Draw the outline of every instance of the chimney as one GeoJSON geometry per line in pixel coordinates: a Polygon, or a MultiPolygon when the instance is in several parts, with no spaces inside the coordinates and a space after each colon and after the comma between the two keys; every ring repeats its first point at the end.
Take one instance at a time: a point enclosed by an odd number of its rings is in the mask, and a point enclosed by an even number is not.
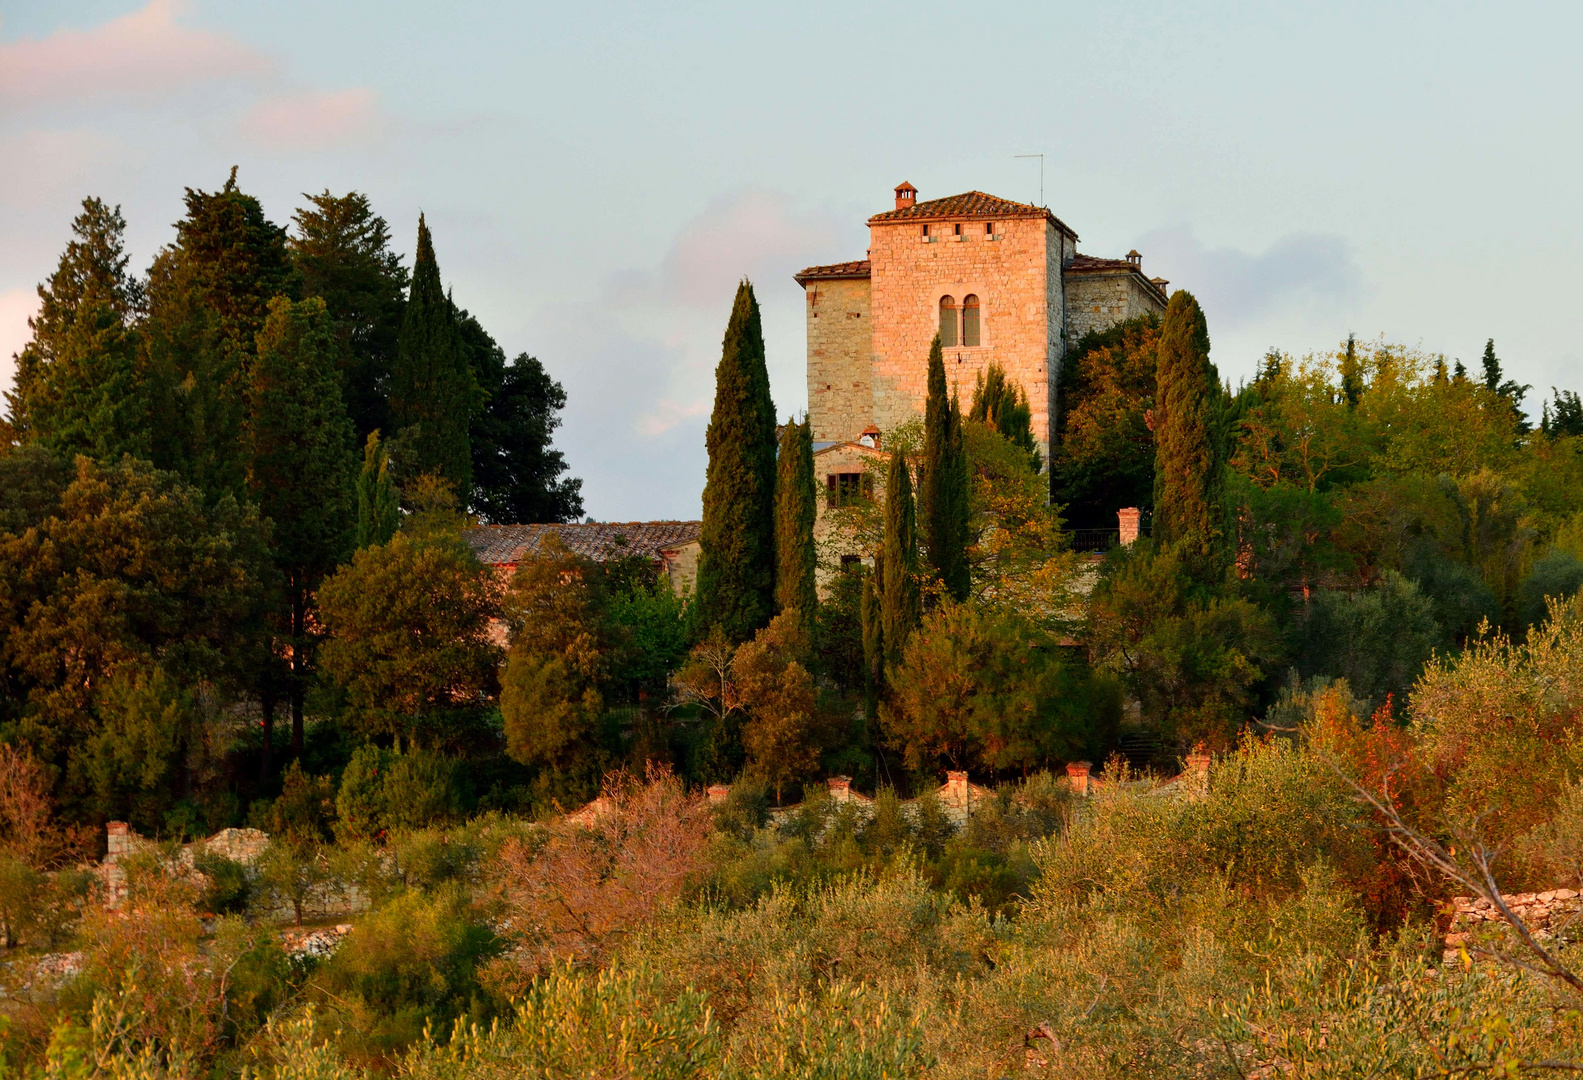
{"type": "Polygon", "coordinates": [[[850,801],[850,787],[851,779],[847,776],[832,776],[827,779],[829,794],[832,799],[839,802],[850,801]]]}
{"type": "Polygon", "coordinates": [[[724,802],[728,798],[730,790],[729,786],[722,784],[715,784],[709,786],[706,791],[709,804],[719,804],[724,802]]]}
{"type": "Polygon", "coordinates": [[[1209,770],[1212,756],[1200,746],[1186,756],[1186,768],[1183,779],[1188,799],[1196,801],[1206,798],[1209,792],[1209,770]]]}
{"type": "Polygon", "coordinates": [[[895,208],[899,210],[912,207],[916,204],[917,189],[908,182],[904,181],[895,188],[895,208]]]}
{"type": "Polygon", "coordinates": [[[1069,762],[1065,767],[1069,785],[1073,793],[1081,797],[1087,797],[1091,790],[1091,782],[1090,777],[1091,763],[1085,761],[1069,762]]]}
{"type": "Polygon", "coordinates": [[[869,424],[860,435],[859,443],[864,446],[880,450],[882,437],[880,430],[875,425],[869,424]]]}
{"type": "Polygon", "coordinates": [[[1140,508],[1130,507],[1118,510],[1119,543],[1123,546],[1129,546],[1136,541],[1139,535],[1141,514],[1140,508]]]}
{"type": "Polygon", "coordinates": [[[947,780],[943,794],[943,800],[947,805],[967,807],[969,796],[968,772],[964,771],[947,771],[947,780]]]}
{"type": "Polygon", "coordinates": [[[1141,254],[1135,249],[1128,252],[1126,258],[1131,266],[1141,271],[1141,254]]]}

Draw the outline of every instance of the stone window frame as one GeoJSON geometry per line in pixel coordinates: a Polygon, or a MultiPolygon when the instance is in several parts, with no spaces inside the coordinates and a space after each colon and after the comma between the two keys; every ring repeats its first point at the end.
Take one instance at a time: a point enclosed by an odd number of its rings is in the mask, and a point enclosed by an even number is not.
{"type": "Polygon", "coordinates": [[[938,317],[937,329],[941,340],[942,348],[958,348],[960,339],[960,310],[953,295],[946,292],[936,302],[938,317]],[[949,311],[949,321],[946,315],[949,311]]]}
{"type": "Polygon", "coordinates": [[[943,300],[950,298],[956,306],[956,344],[947,344],[942,332],[942,348],[976,352],[993,346],[991,335],[991,321],[988,317],[987,283],[982,281],[941,283],[932,290],[933,303],[932,314],[938,331],[941,305],[943,300]],[[963,345],[962,302],[969,295],[976,297],[979,303],[979,343],[973,346],[963,345]]]}

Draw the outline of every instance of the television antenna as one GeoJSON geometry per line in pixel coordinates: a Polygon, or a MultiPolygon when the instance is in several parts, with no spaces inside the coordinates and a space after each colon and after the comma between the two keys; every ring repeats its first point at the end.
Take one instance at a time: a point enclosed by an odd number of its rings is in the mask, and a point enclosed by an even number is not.
{"type": "Polygon", "coordinates": [[[1045,155],[1042,153],[1028,154],[1013,155],[1017,159],[1028,159],[1037,158],[1039,162],[1040,190],[1040,206],[1045,208],[1044,195],[1044,159],[1045,155]]]}

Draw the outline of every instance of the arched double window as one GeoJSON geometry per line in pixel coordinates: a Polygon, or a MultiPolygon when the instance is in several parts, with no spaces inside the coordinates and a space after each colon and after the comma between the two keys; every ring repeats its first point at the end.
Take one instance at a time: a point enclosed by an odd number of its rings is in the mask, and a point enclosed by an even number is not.
{"type": "Polygon", "coordinates": [[[941,298],[940,305],[939,333],[942,346],[948,348],[958,346],[958,336],[957,307],[954,298],[948,295],[941,298]]]}
{"type": "Polygon", "coordinates": [[[980,345],[980,309],[979,300],[976,295],[970,294],[963,299],[962,320],[962,346],[967,347],[976,347],[980,345]]]}

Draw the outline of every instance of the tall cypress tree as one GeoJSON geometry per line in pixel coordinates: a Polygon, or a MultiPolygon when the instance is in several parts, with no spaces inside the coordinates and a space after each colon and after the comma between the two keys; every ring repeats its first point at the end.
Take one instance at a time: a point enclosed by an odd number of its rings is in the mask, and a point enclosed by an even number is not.
{"type": "Polygon", "coordinates": [[[401,453],[398,460],[418,474],[437,474],[453,487],[460,505],[467,504],[471,485],[471,455],[469,428],[480,398],[459,327],[457,309],[444,291],[431,236],[421,213],[409,296],[397,343],[396,360],[392,371],[389,407],[401,453]]]}
{"type": "Polygon", "coordinates": [[[775,496],[776,450],[774,405],[771,399],[759,309],[750,283],[744,280],[739,286],[723,342],[722,357],[716,371],[716,396],[707,435],[708,463],[704,493],[700,559],[695,614],[700,635],[717,626],[733,641],[744,641],[773,617],[775,597],[775,496]]]}
{"type": "Polygon", "coordinates": [[[1007,379],[1004,370],[997,364],[992,364],[977,377],[968,415],[970,419],[983,422],[1030,455],[1035,471],[1042,470],[1042,458],[1033,438],[1031,408],[1026,394],[1019,385],[1007,379]]]}
{"type": "Polygon", "coordinates": [[[365,444],[362,465],[357,482],[357,520],[356,543],[358,548],[381,545],[389,541],[399,529],[399,495],[389,474],[389,456],[381,443],[378,429],[369,434],[365,444]]]}
{"type": "Polygon", "coordinates": [[[324,301],[317,298],[296,302],[279,296],[270,302],[268,318],[258,335],[250,389],[250,411],[244,437],[249,460],[248,484],[262,514],[273,521],[272,550],[282,586],[283,634],[290,646],[290,676],[287,683],[293,723],[292,751],[299,758],[302,752],[304,696],[316,643],[313,597],[324,577],[346,557],[352,545],[353,430],[339,390],[339,343],[324,301]]]}
{"type": "Polygon", "coordinates": [[[779,449],[776,488],[776,604],[780,611],[795,610],[811,642],[817,599],[815,570],[816,564],[813,530],[816,514],[811,431],[811,420],[799,424],[789,419],[782,431],[779,449]]]}
{"type": "Polygon", "coordinates": [[[1171,298],[1162,327],[1158,355],[1158,395],[1153,417],[1156,447],[1153,522],[1154,535],[1162,544],[1183,541],[1197,554],[1208,554],[1215,531],[1218,463],[1212,433],[1219,387],[1216,375],[1208,358],[1209,340],[1205,318],[1194,296],[1180,289],[1171,298]]]}
{"type": "Polygon", "coordinates": [[[962,420],[956,399],[948,397],[940,337],[936,335],[929,353],[923,459],[920,464],[919,495],[922,540],[931,570],[939,577],[949,595],[961,602],[970,591],[970,571],[966,552],[969,535],[968,477],[962,420]]]}
{"type": "Polygon", "coordinates": [[[878,703],[883,687],[885,653],[883,631],[883,597],[884,557],[881,551],[876,556],[872,571],[864,573],[860,603],[860,615],[863,655],[865,716],[871,721],[878,718],[878,703]]]}
{"type": "Polygon", "coordinates": [[[884,529],[880,628],[887,668],[897,662],[909,636],[920,620],[921,604],[918,576],[918,541],[912,480],[904,452],[897,450],[891,457],[885,494],[885,525],[884,529]]]}
{"type": "Polygon", "coordinates": [[[1364,389],[1362,374],[1357,354],[1355,334],[1349,333],[1341,362],[1340,374],[1343,399],[1348,408],[1356,409],[1364,389]]]}

